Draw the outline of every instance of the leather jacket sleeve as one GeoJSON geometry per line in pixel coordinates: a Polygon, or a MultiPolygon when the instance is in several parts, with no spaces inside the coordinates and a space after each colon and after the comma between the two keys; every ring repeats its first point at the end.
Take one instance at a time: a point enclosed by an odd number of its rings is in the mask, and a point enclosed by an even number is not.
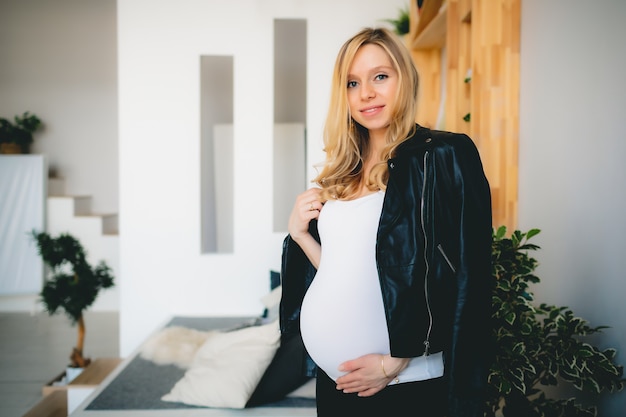
{"type": "Polygon", "coordinates": [[[477,148],[467,135],[418,128],[415,136],[403,144],[389,165],[390,174],[386,197],[389,204],[383,207],[378,244],[378,262],[390,333],[391,354],[400,357],[414,357],[422,354],[427,341],[431,352],[444,351],[444,374],[448,389],[448,417],[482,417],[489,369],[492,357],[491,248],[492,227],[490,191],[477,148]],[[424,291],[429,303],[424,307],[424,291]],[[426,316],[426,308],[433,312],[426,316]]]}
{"type": "MultiPolygon", "coordinates": [[[[281,281],[283,297],[281,298],[279,310],[279,318],[281,334],[281,344],[284,344],[293,337],[300,337],[300,310],[305,294],[315,275],[316,270],[297,243],[288,234],[283,242],[281,269],[281,281]]],[[[312,377],[316,376],[316,365],[304,351],[305,356],[303,374],[312,377]]],[[[317,230],[317,220],[312,220],[309,226],[309,232],[319,243],[319,236],[317,230]]]]}
{"type": "Polygon", "coordinates": [[[465,140],[459,140],[456,151],[455,164],[460,173],[458,180],[461,208],[460,223],[458,232],[460,245],[455,306],[452,318],[452,332],[445,365],[449,368],[448,378],[449,388],[449,417],[474,417],[483,416],[488,373],[492,362],[493,348],[491,339],[492,321],[492,302],[491,257],[492,223],[491,200],[489,185],[484,175],[481,161],[476,148],[471,140],[465,136],[465,140]]]}

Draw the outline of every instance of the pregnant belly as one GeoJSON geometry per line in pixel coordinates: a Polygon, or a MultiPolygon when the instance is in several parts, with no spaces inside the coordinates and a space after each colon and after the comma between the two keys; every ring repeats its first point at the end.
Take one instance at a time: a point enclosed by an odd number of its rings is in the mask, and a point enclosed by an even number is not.
{"type": "Polygon", "coordinates": [[[342,285],[342,281],[325,276],[320,270],[306,294],[302,305],[301,316],[301,333],[307,351],[316,364],[335,380],[344,373],[337,370],[341,363],[371,353],[384,354],[389,353],[388,333],[379,285],[342,285]]]}

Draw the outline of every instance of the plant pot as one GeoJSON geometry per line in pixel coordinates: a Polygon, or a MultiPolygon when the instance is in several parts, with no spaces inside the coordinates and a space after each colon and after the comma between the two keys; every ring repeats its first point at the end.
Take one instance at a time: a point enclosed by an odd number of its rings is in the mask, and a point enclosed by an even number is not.
{"type": "Polygon", "coordinates": [[[69,384],[79,375],[80,375],[85,368],[78,368],[67,366],[65,371],[59,374],[51,380],[46,383],[42,390],[43,397],[47,395],[54,391],[61,389],[66,389],[69,384]]]}
{"type": "Polygon", "coordinates": [[[122,358],[100,358],[94,360],[90,365],[85,368],[81,368],[83,371],[71,381],[67,381],[67,375],[68,369],[58,375],[42,387],[42,394],[45,396],[57,390],[65,390],[69,388],[93,388],[101,383],[121,362],[122,358]]]}
{"type": "Polygon", "coordinates": [[[77,367],[67,367],[66,370],[65,375],[65,379],[68,384],[74,380],[77,376],[81,374],[84,369],[85,368],[77,367]]]}
{"type": "Polygon", "coordinates": [[[1,143],[0,146],[0,154],[23,154],[22,149],[20,145],[14,143],[10,143],[6,142],[7,143],[1,143]]]}

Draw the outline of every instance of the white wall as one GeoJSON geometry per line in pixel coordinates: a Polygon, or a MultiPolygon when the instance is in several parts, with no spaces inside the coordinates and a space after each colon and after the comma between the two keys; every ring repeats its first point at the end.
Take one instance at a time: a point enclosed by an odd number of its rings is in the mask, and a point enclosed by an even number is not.
{"type": "Polygon", "coordinates": [[[273,57],[273,20],[277,18],[307,18],[308,42],[307,126],[310,165],[321,160],[321,132],[326,112],[332,67],[339,47],[348,37],[365,25],[380,25],[382,19],[395,17],[404,0],[381,2],[376,0],[322,1],[255,0],[155,2],[151,0],[119,0],[118,4],[119,74],[121,290],[121,355],[127,355],[157,326],[170,315],[258,315],[263,309],[258,299],[269,290],[269,269],[279,269],[281,245],[284,234],[272,232],[273,57]],[[200,55],[234,55],[234,224],[234,254],[200,254],[199,137],[200,55]]]}
{"type": "MultiPolygon", "coordinates": [[[[538,228],[543,229],[535,241],[543,248],[535,255],[541,264],[536,274],[543,280],[534,290],[540,301],[571,307],[576,314],[590,321],[592,325],[609,325],[598,342],[603,347],[618,348],[618,362],[626,365],[626,333],[624,329],[626,314],[626,218],[626,181],[624,117],[626,106],[626,56],[624,52],[626,2],[621,0],[586,1],[582,0],[524,0],[522,4],[522,27],[520,145],[519,223],[521,229],[538,228]]],[[[626,409],[626,393],[622,392],[609,398],[603,406],[600,416],[621,417],[626,409]]]]}
{"type": "Polygon", "coordinates": [[[118,213],[117,80],[116,0],[0,0],[0,117],[10,118],[27,110],[39,116],[45,127],[36,133],[31,152],[45,154],[50,169],[66,179],[66,190],[69,194],[93,196],[92,207],[96,213],[118,213]]]}

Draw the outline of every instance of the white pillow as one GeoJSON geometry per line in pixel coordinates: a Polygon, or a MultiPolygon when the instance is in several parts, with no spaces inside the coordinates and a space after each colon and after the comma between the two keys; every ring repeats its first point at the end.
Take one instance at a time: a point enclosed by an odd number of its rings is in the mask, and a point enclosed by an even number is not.
{"type": "Polygon", "coordinates": [[[200,331],[195,329],[178,326],[171,326],[163,329],[153,335],[141,346],[140,357],[153,362],[159,365],[167,365],[172,364],[184,369],[188,369],[198,350],[206,341],[210,337],[218,333],[217,331],[200,331]]]}
{"type": "Polygon", "coordinates": [[[267,311],[267,315],[265,319],[266,322],[270,322],[279,318],[279,308],[282,295],[282,286],[279,285],[275,288],[269,293],[263,296],[260,300],[262,304],[263,304],[267,311]]]}
{"type": "Polygon", "coordinates": [[[280,334],[278,320],[271,323],[213,335],[200,347],[189,368],[182,379],[178,381],[169,393],[162,397],[162,401],[180,402],[192,405],[222,408],[244,408],[250,397],[273,358],[280,343],[280,334]]]}
{"type": "Polygon", "coordinates": [[[279,285],[270,292],[265,295],[260,299],[262,303],[267,309],[271,309],[279,306],[281,300],[282,294],[282,286],[279,285]]]}

